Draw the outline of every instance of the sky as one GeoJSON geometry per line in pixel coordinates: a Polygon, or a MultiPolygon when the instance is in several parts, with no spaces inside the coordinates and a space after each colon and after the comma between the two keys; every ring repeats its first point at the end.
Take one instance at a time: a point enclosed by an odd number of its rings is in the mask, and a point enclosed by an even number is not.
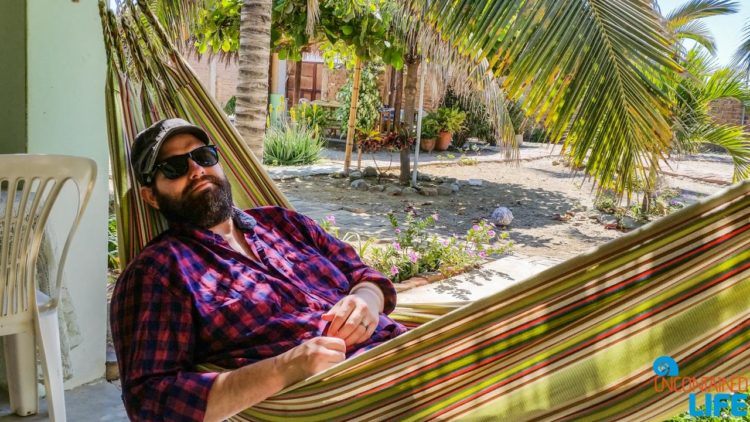
{"type": "MultiPolygon", "coordinates": [[[[704,20],[714,36],[717,46],[717,60],[719,65],[726,66],[730,65],[734,54],[741,41],[742,36],[742,32],[745,22],[750,22],[750,0],[736,0],[739,5],[739,12],[735,14],[708,18],[704,20]]],[[[688,0],[658,0],[658,2],[664,16],[679,6],[685,4],[688,0]]]]}

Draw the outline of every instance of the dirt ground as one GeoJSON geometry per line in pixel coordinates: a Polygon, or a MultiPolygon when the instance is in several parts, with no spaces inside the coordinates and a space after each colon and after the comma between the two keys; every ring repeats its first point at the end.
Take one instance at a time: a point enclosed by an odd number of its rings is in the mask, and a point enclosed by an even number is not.
{"type": "MultiPolygon", "coordinates": [[[[500,163],[485,163],[465,166],[450,164],[420,168],[420,173],[457,179],[461,190],[449,196],[424,196],[417,194],[393,196],[384,192],[362,191],[348,187],[349,182],[327,176],[312,176],[278,182],[283,193],[303,200],[333,206],[362,208],[369,215],[384,216],[393,211],[401,220],[407,211],[411,210],[422,216],[438,213],[440,217],[436,231],[441,235],[463,234],[480,219],[489,218],[495,207],[504,206],[511,210],[514,217],[512,224],[506,228],[514,245],[513,252],[523,255],[565,259],[607,242],[623,234],[620,230],[609,228],[599,220],[600,213],[593,208],[595,197],[591,184],[561,165],[552,157],[514,164],[500,163]],[[469,186],[468,179],[481,179],[481,186],[469,186]]],[[[663,185],[678,190],[681,195],[676,199],[686,204],[721,190],[723,186],[669,176],[664,178],[663,185]]],[[[383,178],[380,184],[395,184],[395,172],[392,179],[383,178]]],[[[365,227],[359,234],[371,235],[365,227]]]]}

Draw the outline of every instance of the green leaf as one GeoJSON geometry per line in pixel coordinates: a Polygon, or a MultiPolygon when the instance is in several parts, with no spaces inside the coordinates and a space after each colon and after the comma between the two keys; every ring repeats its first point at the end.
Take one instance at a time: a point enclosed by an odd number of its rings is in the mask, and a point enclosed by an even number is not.
{"type": "Polygon", "coordinates": [[[341,27],[341,30],[344,35],[350,35],[353,33],[353,29],[352,27],[348,25],[345,25],[341,27]]]}

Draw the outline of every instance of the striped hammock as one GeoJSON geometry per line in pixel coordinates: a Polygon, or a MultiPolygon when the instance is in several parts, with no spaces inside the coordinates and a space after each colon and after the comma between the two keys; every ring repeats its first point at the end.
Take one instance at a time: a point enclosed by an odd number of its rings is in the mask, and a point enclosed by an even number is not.
{"type": "MultiPolygon", "coordinates": [[[[643,420],[665,418],[688,409],[688,393],[655,390],[652,363],[658,356],[669,355],[677,361],[681,376],[750,376],[750,182],[745,182],[583,255],[552,268],[492,296],[463,306],[456,304],[399,307],[393,316],[416,328],[406,334],[291,387],[238,415],[235,420],[304,421],[465,419],[472,420],[643,420]]],[[[182,116],[204,127],[219,145],[239,205],[288,204],[169,41],[148,9],[131,9],[136,18],[113,16],[102,7],[102,20],[109,61],[107,84],[109,133],[123,265],[163,226],[129,187],[136,186],[128,165],[129,146],[135,134],[153,121],[170,116],[182,116]]],[[[204,370],[221,370],[207,365],[204,370]]]]}

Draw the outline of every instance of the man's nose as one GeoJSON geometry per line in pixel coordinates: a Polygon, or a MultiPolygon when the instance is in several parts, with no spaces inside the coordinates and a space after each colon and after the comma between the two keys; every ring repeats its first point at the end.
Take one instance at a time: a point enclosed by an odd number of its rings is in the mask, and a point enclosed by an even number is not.
{"type": "Polygon", "coordinates": [[[196,163],[192,158],[188,158],[188,178],[192,179],[200,177],[205,174],[205,168],[196,163]]]}

